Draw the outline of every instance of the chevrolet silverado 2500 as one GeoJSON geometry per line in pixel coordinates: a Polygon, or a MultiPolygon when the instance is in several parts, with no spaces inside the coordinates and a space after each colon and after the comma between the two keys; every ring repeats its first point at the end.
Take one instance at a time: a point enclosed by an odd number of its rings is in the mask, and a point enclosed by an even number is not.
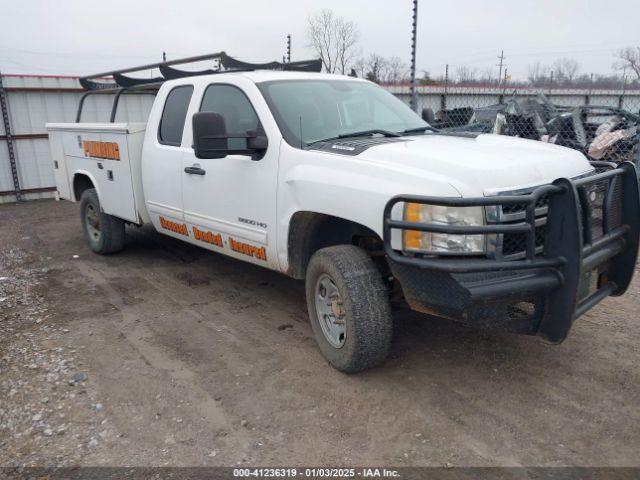
{"type": "Polygon", "coordinates": [[[82,99],[76,123],[48,124],[59,197],[79,202],[82,227],[90,249],[102,255],[116,252],[125,246],[125,225],[152,224],[157,231],[201,247],[305,280],[307,305],[313,332],[323,355],[340,371],[357,372],[384,361],[393,335],[389,290],[400,289],[411,308],[479,327],[535,335],[555,344],[565,340],[574,320],[606,297],[623,294],[632,277],[638,249],[640,202],[634,165],[593,164],[575,150],[528,140],[485,134],[441,134],[433,129],[402,102],[373,83],[361,79],[303,71],[250,70],[244,65],[221,72],[185,72],[169,67],[175,62],[158,65],[165,76],[150,83],[122,75],[128,71],[108,72],[118,82],[109,89],[84,78],[87,93],[115,94],[111,123],[81,123],[82,99]],[[156,97],[146,123],[113,123],[120,93],[154,93],[156,97]]]}

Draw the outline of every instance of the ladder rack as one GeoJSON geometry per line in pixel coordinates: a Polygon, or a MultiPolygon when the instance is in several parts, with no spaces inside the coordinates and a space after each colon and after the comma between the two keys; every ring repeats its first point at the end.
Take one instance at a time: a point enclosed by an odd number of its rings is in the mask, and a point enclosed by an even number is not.
{"type": "Polygon", "coordinates": [[[131,88],[145,85],[149,86],[153,85],[157,86],[167,80],[201,75],[218,74],[229,72],[264,70],[271,70],[320,72],[322,68],[322,63],[320,59],[291,62],[273,62],[258,64],[240,61],[228,55],[224,51],[220,52],[178,59],[94,74],[79,78],[80,83],[85,90],[93,91],[98,90],[117,90],[121,88],[131,88]],[[187,71],[173,68],[174,65],[180,65],[204,61],[212,60],[217,62],[214,68],[197,71],[187,71]],[[123,75],[129,73],[147,71],[147,70],[159,69],[161,76],[152,78],[137,78],[123,75]]]}

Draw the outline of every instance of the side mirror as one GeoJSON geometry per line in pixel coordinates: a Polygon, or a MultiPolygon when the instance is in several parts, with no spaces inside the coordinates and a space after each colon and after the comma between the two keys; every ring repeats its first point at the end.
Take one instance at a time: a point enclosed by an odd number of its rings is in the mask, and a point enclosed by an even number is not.
{"type": "Polygon", "coordinates": [[[254,160],[260,159],[268,147],[268,140],[264,133],[257,131],[248,131],[243,134],[227,134],[225,118],[220,114],[213,112],[199,112],[194,114],[192,119],[193,129],[193,146],[196,158],[207,159],[223,158],[229,155],[251,155],[254,160]],[[229,147],[229,139],[244,139],[244,142],[232,142],[236,144],[240,143],[243,148],[229,147]]]}
{"type": "Polygon", "coordinates": [[[193,135],[193,147],[197,158],[205,159],[224,158],[228,153],[228,141],[226,129],[226,124],[223,116],[214,112],[199,112],[194,114],[192,119],[193,135]]]}
{"type": "Polygon", "coordinates": [[[247,131],[247,149],[252,150],[255,152],[265,151],[268,147],[268,140],[266,136],[260,132],[256,131],[247,131]]]}

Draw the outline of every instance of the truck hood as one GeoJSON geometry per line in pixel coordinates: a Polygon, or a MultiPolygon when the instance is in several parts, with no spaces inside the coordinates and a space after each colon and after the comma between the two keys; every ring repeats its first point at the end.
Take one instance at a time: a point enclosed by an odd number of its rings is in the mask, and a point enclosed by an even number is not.
{"type": "Polygon", "coordinates": [[[358,158],[398,172],[403,171],[416,176],[432,176],[447,180],[463,197],[487,195],[499,190],[514,190],[549,183],[560,177],[572,178],[593,170],[585,156],[576,150],[536,141],[489,134],[474,136],[463,136],[435,134],[427,134],[423,136],[412,137],[406,141],[379,144],[370,148],[359,154],[358,158]]]}

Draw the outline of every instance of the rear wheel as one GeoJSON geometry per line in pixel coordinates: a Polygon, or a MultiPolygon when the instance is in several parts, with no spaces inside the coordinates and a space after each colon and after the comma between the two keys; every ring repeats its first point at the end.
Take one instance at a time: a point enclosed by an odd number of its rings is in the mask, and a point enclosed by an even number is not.
{"type": "Polygon", "coordinates": [[[387,290],[380,274],[374,263],[364,250],[350,245],[340,245],[319,250],[313,255],[307,268],[306,281],[306,293],[308,309],[315,338],[323,355],[336,369],[348,373],[354,373],[374,366],[384,361],[388,353],[392,337],[392,319],[387,290]]]}
{"type": "Polygon", "coordinates": [[[114,217],[103,212],[100,205],[97,193],[95,189],[88,189],[83,192],[80,202],[81,220],[84,234],[88,244],[92,251],[96,253],[103,254],[115,253],[123,249],[125,236],[125,224],[121,219],[114,217]]]}

